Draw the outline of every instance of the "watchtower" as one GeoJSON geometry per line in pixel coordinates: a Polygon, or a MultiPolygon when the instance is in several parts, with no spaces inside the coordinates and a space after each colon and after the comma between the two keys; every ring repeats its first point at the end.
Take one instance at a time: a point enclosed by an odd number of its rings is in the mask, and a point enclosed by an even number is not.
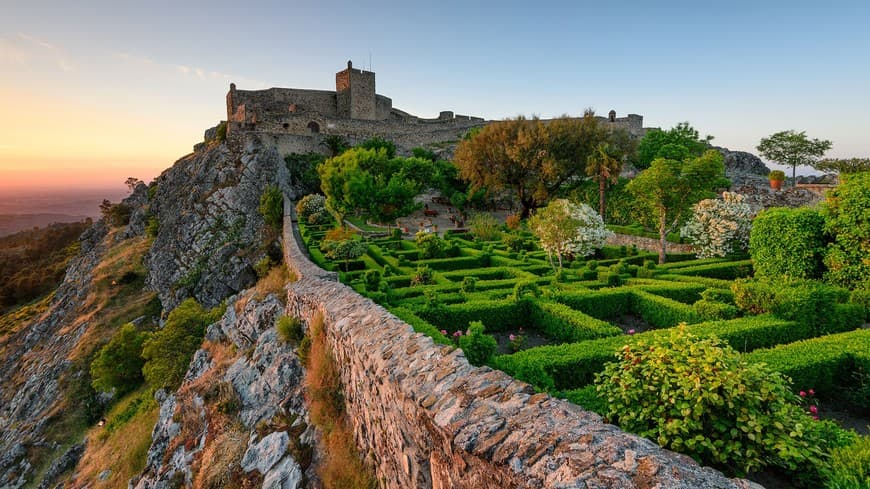
{"type": "Polygon", "coordinates": [[[375,73],[352,68],[352,62],[348,60],[346,69],[336,73],[336,91],[338,116],[352,119],[375,120],[377,115],[376,110],[375,81],[375,73]]]}

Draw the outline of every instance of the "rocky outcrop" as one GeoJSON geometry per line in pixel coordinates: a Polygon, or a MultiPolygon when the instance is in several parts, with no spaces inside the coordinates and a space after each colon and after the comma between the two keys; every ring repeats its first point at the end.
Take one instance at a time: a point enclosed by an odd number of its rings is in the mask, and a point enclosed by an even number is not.
{"type": "Polygon", "coordinates": [[[149,272],[147,285],[158,293],[165,309],[170,311],[186,297],[193,297],[206,307],[213,307],[226,298],[252,285],[256,277],[252,266],[270,250],[262,248],[261,243],[268,242],[269,233],[258,210],[260,196],[268,185],[275,183],[278,167],[283,164],[276,150],[252,144],[233,152],[225,144],[215,142],[181,159],[156,179],[157,189],[149,210],[159,223],[158,234],[146,259],[149,272]]]}
{"type": "Polygon", "coordinates": [[[219,487],[227,480],[248,480],[271,489],[292,489],[305,487],[306,481],[317,479],[310,465],[310,449],[315,443],[315,430],[309,426],[302,391],[303,368],[293,348],[278,339],[274,326],[276,319],[283,311],[283,306],[273,294],[261,300],[244,299],[238,303],[241,311],[230,306],[221,321],[209,327],[205,344],[195,355],[182,385],[177,392],[167,394],[158,391],[157,400],[161,405],[158,421],[155,427],[144,473],[130,484],[139,489],[168,488],[195,481],[208,487],[219,487]]]}
{"type": "Polygon", "coordinates": [[[64,280],[57,289],[46,313],[8,335],[0,338],[0,445],[0,488],[21,488],[34,471],[28,448],[52,450],[57,448],[45,439],[44,430],[48,416],[59,400],[61,376],[70,368],[68,358],[89,325],[87,319],[78,319],[78,313],[91,290],[93,272],[105,252],[107,228],[102,221],[98,221],[80,237],[81,249],[79,255],[70,262],[64,280]]]}

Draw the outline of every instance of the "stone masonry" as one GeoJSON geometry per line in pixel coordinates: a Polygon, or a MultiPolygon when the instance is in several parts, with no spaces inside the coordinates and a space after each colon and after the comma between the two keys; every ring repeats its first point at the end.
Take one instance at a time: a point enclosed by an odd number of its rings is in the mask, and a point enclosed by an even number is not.
{"type": "Polygon", "coordinates": [[[711,468],[701,467],[688,457],[665,450],[648,440],[620,431],[617,427],[603,423],[601,417],[577,406],[535,391],[531,386],[494,369],[473,367],[467,362],[461,350],[437,345],[368,299],[361,296],[309,261],[294,236],[290,203],[285,204],[284,246],[286,263],[301,279],[288,285],[287,313],[309,322],[321,314],[325,333],[340,369],[347,412],[353,424],[359,450],[373,466],[382,488],[512,488],[517,487],[600,488],[738,488],[759,487],[747,481],[729,479],[711,468]]]}

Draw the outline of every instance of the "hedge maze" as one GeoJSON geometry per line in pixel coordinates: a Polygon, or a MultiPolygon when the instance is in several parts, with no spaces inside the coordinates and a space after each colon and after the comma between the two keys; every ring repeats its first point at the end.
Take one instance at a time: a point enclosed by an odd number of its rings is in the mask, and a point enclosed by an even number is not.
{"type": "Polygon", "coordinates": [[[760,291],[739,280],[753,275],[752,262],[744,257],[697,260],[686,254],[668,255],[668,264],[655,266],[656,254],[625,247],[604,247],[593,259],[572,261],[560,272],[555,274],[532,234],[514,230],[510,240],[479,242],[467,234],[447,232],[437,257],[426,258],[414,242],[397,236],[368,237],[366,254],[346,264],[328,261],[318,248],[331,225],[309,226],[298,224],[313,260],[324,269],[339,271],[341,280],[385,307],[421,333],[442,344],[457,345],[457,336],[464,335],[473,321],[481,321],[487,333],[499,338],[499,351],[486,363],[553,395],[564,397],[593,410],[597,407],[592,381],[623,346],[638,339],[665,334],[667,329],[684,322],[695,336],[716,335],[754,362],[763,362],[793,379],[793,390],[812,388],[828,402],[847,402],[865,412],[870,406],[866,392],[854,394],[855,377],[870,372],[870,330],[860,328],[867,318],[865,306],[848,302],[850,297],[829,286],[760,291]],[[524,335],[538,337],[540,345],[506,344],[524,335]]]}

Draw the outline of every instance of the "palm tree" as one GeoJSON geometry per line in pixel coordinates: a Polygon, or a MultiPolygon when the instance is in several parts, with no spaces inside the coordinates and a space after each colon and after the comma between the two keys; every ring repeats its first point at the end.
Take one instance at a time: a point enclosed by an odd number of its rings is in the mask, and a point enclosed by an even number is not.
{"type": "Polygon", "coordinates": [[[342,136],[338,135],[327,135],[320,143],[320,145],[325,146],[329,150],[332,157],[337,156],[345,151],[348,147],[346,140],[342,136]]]}
{"type": "Polygon", "coordinates": [[[587,159],[586,174],[599,183],[599,212],[603,221],[605,218],[606,201],[605,199],[608,180],[612,183],[616,183],[619,174],[623,164],[620,152],[616,146],[606,142],[601,142],[595,148],[592,153],[587,159]]]}

